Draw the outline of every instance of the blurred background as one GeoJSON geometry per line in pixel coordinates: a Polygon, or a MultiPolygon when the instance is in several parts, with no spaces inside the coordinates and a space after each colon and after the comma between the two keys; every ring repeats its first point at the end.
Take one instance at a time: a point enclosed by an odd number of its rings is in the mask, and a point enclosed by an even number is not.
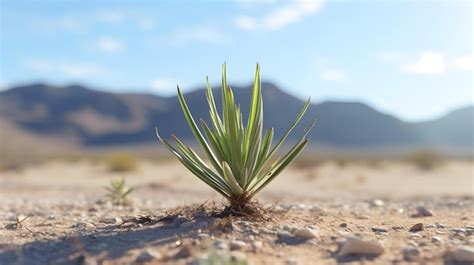
{"type": "Polygon", "coordinates": [[[401,159],[434,163],[440,159],[471,159],[474,153],[473,28],[473,1],[334,1],[312,0],[275,1],[271,0],[199,1],[5,1],[1,3],[0,112],[1,168],[8,170],[49,159],[77,159],[125,154],[153,159],[167,156],[156,140],[154,129],[157,125],[165,136],[175,133],[192,143],[192,135],[184,120],[175,93],[177,83],[186,93],[186,97],[196,117],[208,118],[203,89],[207,75],[215,90],[220,88],[221,65],[227,61],[228,79],[244,109],[248,106],[256,62],[261,63],[266,127],[273,126],[281,134],[309,96],[313,102],[295,137],[311,119],[317,118],[318,122],[310,137],[311,144],[299,164],[311,164],[320,159],[401,159]]]}

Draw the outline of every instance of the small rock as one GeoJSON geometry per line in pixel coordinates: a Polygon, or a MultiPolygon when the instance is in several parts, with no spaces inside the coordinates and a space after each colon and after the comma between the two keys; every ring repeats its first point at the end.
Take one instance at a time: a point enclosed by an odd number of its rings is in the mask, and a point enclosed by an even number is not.
{"type": "Polygon", "coordinates": [[[297,228],[293,226],[287,225],[287,224],[283,226],[283,230],[285,231],[292,232],[296,230],[297,228]]]}
{"type": "Polygon", "coordinates": [[[393,226],[392,229],[395,230],[401,230],[405,228],[402,226],[393,226]]]}
{"type": "Polygon", "coordinates": [[[123,222],[122,218],[118,217],[112,218],[114,217],[105,217],[101,219],[100,220],[101,223],[110,224],[122,224],[123,222]]]}
{"type": "Polygon", "coordinates": [[[263,246],[263,242],[259,241],[252,241],[252,243],[251,244],[254,251],[260,250],[263,246]]]}
{"type": "Polygon", "coordinates": [[[285,264],[288,265],[297,265],[299,264],[298,260],[294,257],[290,257],[286,260],[285,264]]]}
{"type": "Polygon", "coordinates": [[[97,227],[93,224],[89,222],[80,222],[76,223],[76,224],[72,226],[72,228],[76,228],[81,230],[92,229],[96,228],[97,227]]]}
{"type": "Polygon", "coordinates": [[[422,237],[421,235],[416,233],[413,233],[409,235],[408,238],[411,239],[415,240],[423,238],[422,237]]]}
{"type": "Polygon", "coordinates": [[[474,248],[466,246],[457,246],[453,251],[453,256],[456,261],[461,262],[470,262],[470,263],[474,262],[474,248]]]}
{"type": "Polygon", "coordinates": [[[422,231],[424,230],[424,226],[423,223],[418,223],[414,225],[409,229],[409,232],[417,232],[422,231]]]}
{"type": "Polygon", "coordinates": [[[154,260],[158,260],[162,258],[162,255],[158,252],[151,250],[148,249],[141,251],[139,255],[137,256],[136,261],[142,263],[142,262],[146,262],[154,260]]]}
{"type": "Polygon", "coordinates": [[[371,228],[373,232],[379,233],[383,233],[387,232],[387,229],[386,229],[382,227],[374,226],[371,228]]]}
{"type": "Polygon", "coordinates": [[[456,233],[454,234],[465,233],[465,230],[462,228],[454,228],[450,230],[452,231],[450,232],[456,233]]]}
{"type": "Polygon", "coordinates": [[[308,227],[305,228],[299,229],[298,229],[294,231],[294,236],[299,237],[305,239],[312,239],[317,237],[318,235],[316,230],[308,227]]]}
{"type": "Polygon", "coordinates": [[[244,242],[239,240],[235,240],[231,241],[229,245],[231,251],[232,250],[239,250],[243,249],[248,245],[244,242]]]}
{"type": "Polygon", "coordinates": [[[390,211],[392,213],[397,214],[401,214],[405,211],[404,210],[403,208],[391,208],[390,211]]]}
{"type": "Polygon", "coordinates": [[[447,228],[445,227],[447,226],[441,223],[435,223],[436,228],[441,229],[447,228]]]}
{"type": "Polygon", "coordinates": [[[384,252],[384,248],[379,242],[371,241],[366,241],[356,237],[347,237],[347,238],[344,244],[343,244],[339,253],[340,256],[351,255],[351,254],[356,255],[374,255],[378,256],[384,252]]]}
{"type": "Polygon", "coordinates": [[[408,262],[415,261],[420,258],[420,252],[417,248],[413,247],[407,247],[403,249],[403,257],[405,261],[410,261],[408,262]]]}
{"type": "Polygon", "coordinates": [[[342,228],[344,228],[348,227],[347,223],[341,223],[339,226],[342,228]]]}
{"type": "Polygon", "coordinates": [[[433,212],[426,207],[424,206],[418,206],[416,209],[416,213],[411,216],[414,217],[426,217],[433,216],[434,214],[433,212]]]}
{"type": "Polygon", "coordinates": [[[220,239],[218,239],[214,242],[214,246],[218,249],[224,250],[228,249],[228,245],[227,244],[224,240],[220,239]]]}
{"type": "Polygon", "coordinates": [[[440,237],[434,236],[433,236],[431,240],[432,243],[437,243],[435,244],[439,243],[442,243],[442,239],[440,237]]]}
{"type": "Polygon", "coordinates": [[[203,239],[209,238],[209,235],[206,233],[198,233],[196,237],[202,240],[203,239]]]}
{"type": "Polygon", "coordinates": [[[369,202],[370,206],[375,207],[380,207],[384,206],[385,203],[381,200],[379,199],[376,199],[372,200],[369,202]]]}
{"type": "Polygon", "coordinates": [[[191,257],[193,254],[190,248],[185,246],[186,247],[181,247],[173,256],[174,259],[183,259],[191,257]]]}

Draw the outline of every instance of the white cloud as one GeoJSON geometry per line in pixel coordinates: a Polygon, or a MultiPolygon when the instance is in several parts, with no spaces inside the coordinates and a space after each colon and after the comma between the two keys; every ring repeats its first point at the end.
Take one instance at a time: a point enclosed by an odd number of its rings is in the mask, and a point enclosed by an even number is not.
{"type": "Polygon", "coordinates": [[[175,91],[177,83],[175,80],[168,78],[161,77],[151,81],[150,85],[153,91],[160,93],[170,93],[175,91]]]}
{"type": "Polygon", "coordinates": [[[287,25],[298,22],[305,17],[313,14],[320,10],[324,0],[293,0],[293,1],[273,10],[262,17],[258,18],[247,16],[237,16],[234,20],[234,25],[238,28],[246,30],[264,29],[273,30],[279,29],[287,25]]]}
{"type": "Polygon", "coordinates": [[[468,56],[457,57],[454,62],[454,67],[459,70],[468,70],[473,71],[474,69],[474,56],[470,55],[471,56],[467,55],[468,56]]]}
{"type": "Polygon", "coordinates": [[[74,63],[63,61],[58,61],[38,59],[34,59],[26,62],[25,65],[28,68],[39,73],[57,73],[64,74],[70,77],[79,77],[81,78],[95,75],[104,73],[105,71],[103,67],[97,64],[85,63],[74,63]]]}
{"type": "Polygon", "coordinates": [[[253,30],[257,28],[258,27],[258,23],[256,19],[252,17],[246,16],[239,16],[234,19],[234,23],[236,27],[241,29],[248,30],[253,30]]]}
{"type": "Polygon", "coordinates": [[[418,74],[435,75],[441,74],[445,72],[446,68],[444,55],[440,53],[432,52],[423,52],[416,62],[409,64],[405,65],[404,69],[409,72],[418,74]]]}
{"type": "Polygon", "coordinates": [[[344,71],[340,69],[329,69],[331,70],[326,70],[321,73],[320,78],[325,81],[342,81],[346,79],[346,75],[344,71]]]}
{"type": "Polygon", "coordinates": [[[101,51],[109,53],[115,53],[121,51],[124,47],[123,42],[115,38],[105,36],[98,38],[97,46],[101,51]]]}

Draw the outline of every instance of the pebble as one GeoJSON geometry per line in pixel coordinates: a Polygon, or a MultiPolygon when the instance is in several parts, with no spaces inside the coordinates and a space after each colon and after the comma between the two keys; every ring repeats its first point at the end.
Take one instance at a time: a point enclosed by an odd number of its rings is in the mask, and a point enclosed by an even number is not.
{"type": "Polygon", "coordinates": [[[83,230],[88,229],[92,229],[96,228],[95,225],[89,222],[79,222],[77,223],[71,227],[74,228],[75,228],[83,230]]]}
{"type": "Polygon", "coordinates": [[[384,252],[384,248],[379,242],[363,240],[359,238],[350,236],[352,237],[347,237],[345,242],[342,246],[340,252],[339,250],[339,255],[342,256],[354,254],[355,255],[376,255],[376,256],[380,255],[384,252]]]}
{"type": "Polygon", "coordinates": [[[373,232],[379,233],[383,233],[387,232],[387,229],[382,227],[374,226],[371,228],[373,232]]]}
{"type": "Polygon", "coordinates": [[[401,230],[405,228],[402,226],[393,226],[392,229],[395,230],[401,230]]]}
{"type": "Polygon", "coordinates": [[[466,246],[457,246],[453,251],[453,256],[456,261],[461,262],[468,262],[473,263],[474,261],[474,248],[466,246]]]}
{"type": "Polygon", "coordinates": [[[136,261],[139,262],[146,262],[154,260],[158,260],[162,258],[162,255],[158,252],[151,250],[146,249],[146,250],[141,251],[139,255],[137,256],[136,261]]]}
{"type": "Polygon", "coordinates": [[[369,202],[370,206],[375,207],[380,207],[384,206],[385,203],[383,203],[385,202],[379,199],[375,199],[373,200],[372,200],[369,202]]]}
{"type": "Polygon", "coordinates": [[[433,236],[431,240],[432,243],[442,243],[442,239],[440,237],[434,236],[433,236]]]}
{"type": "Polygon", "coordinates": [[[423,237],[421,235],[416,233],[413,233],[409,235],[408,238],[411,239],[419,239],[423,237]]]}
{"type": "Polygon", "coordinates": [[[240,250],[246,248],[247,244],[243,241],[238,240],[235,240],[231,241],[229,245],[231,251],[232,250],[240,250]]]}
{"type": "Polygon", "coordinates": [[[218,249],[224,250],[228,249],[228,246],[225,241],[221,239],[217,239],[214,243],[214,246],[218,249]]]}
{"type": "Polygon", "coordinates": [[[284,232],[285,231],[292,232],[296,230],[297,229],[296,227],[285,224],[283,227],[284,232]]]}
{"type": "Polygon", "coordinates": [[[465,233],[465,230],[461,228],[454,228],[450,230],[452,231],[450,232],[457,233],[465,233]]]}
{"type": "Polygon", "coordinates": [[[424,226],[423,223],[418,223],[414,225],[409,229],[409,232],[417,232],[422,231],[424,230],[424,226]]]}
{"type": "Polygon", "coordinates": [[[252,241],[252,243],[251,244],[254,251],[260,250],[263,246],[263,242],[259,241],[252,241]]]}
{"type": "Polygon", "coordinates": [[[318,235],[317,231],[308,227],[300,229],[298,229],[294,231],[294,236],[306,239],[312,239],[317,237],[318,235]]]}
{"type": "Polygon", "coordinates": [[[408,262],[415,261],[420,257],[420,251],[415,247],[407,247],[403,249],[403,257],[405,261],[410,261],[408,262]]]}
{"type": "Polygon", "coordinates": [[[118,217],[112,218],[114,217],[105,217],[101,219],[100,220],[101,223],[110,224],[119,224],[123,223],[123,222],[122,218],[118,217]]]}
{"type": "Polygon", "coordinates": [[[286,260],[285,264],[288,265],[297,265],[299,264],[298,260],[294,257],[290,257],[286,260]]]}
{"type": "Polygon", "coordinates": [[[435,213],[426,207],[424,206],[418,206],[416,209],[416,213],[411,216],[414,217],[427,217],[435,215],[433,214],[435,213]]]}
{"type": "Polygon", "coordinates": [[[436,228],[441,229],[447,228],[446,227],[446,225],[441,223],[435,223],[436,228]]]}

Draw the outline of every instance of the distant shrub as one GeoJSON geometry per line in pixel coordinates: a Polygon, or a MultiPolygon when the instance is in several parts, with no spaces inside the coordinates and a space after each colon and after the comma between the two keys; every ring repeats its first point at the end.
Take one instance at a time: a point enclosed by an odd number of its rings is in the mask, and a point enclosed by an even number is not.
{"type": "Polygon", "coordinates": [[[127,172],[134,171],[138,170],[139,166],[139,162],[137,158],[134,156],[130,154],[126,153],[120,153],[112,155],[108,160],[107,163],[108,169],[112,172],[127,172]]]}
{"type": "Polygon", "coordinates": [[[305,155],[295,159],[293,163],[293,167],[300,169],[305,169],[317,167],[324,163],[324,159],[316,155],[305,155]]]}
{"type": "Polygon", "coordinates": [[[406,161],[412,163],[420,169],[423,170],[430,170],[437,166],[442,160],[442,159],[441,155],[437,152],[433,150],[421,150],[413,152],[406,157],[406,161]]]}

